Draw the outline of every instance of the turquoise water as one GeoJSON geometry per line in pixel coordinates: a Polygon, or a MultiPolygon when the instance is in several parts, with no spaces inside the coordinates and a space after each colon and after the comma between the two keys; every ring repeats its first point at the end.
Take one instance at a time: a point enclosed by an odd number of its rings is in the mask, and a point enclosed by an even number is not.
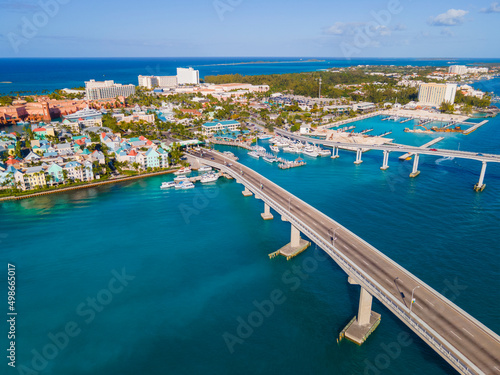
{"type": "MultiPolygon", "coordinates": [[[[241,186],[232,181],[221,180],[216,184],[185,191],[159,189],[160,183],[174,177],[164,176],[0,205],[0,260],[7,277],[7,262],[17,265],[17,365],[34,368],[41,374],[267,374],[285,373],[350,374],[411,374],[415,368],[428,375],[454,373],[446,363],[376,300],[372,309],[382,314],[382,322],[362,348],[345,341],[337,345],[338,333],[356,313],[360,287],[348,285],[345,273],[332,261],[323,259],[314,247],[288,263],[282,257],[271,260],[266,256],[288,242],[290,226],[278,218],[264,222],[260,217],[263,202],[241,196],[241,186]],[[240,318],[254,322],[253,332],[233,346],[231,354],[223,335],[236,335],[240,318]],[[409,334],[412,343],[386,363],[382,346],[396,342],[401,332],[409,334]],[[268,301],[275,290],[283,293],[270,316],[260,319],[254,302],[268,301]],[[69,323],[74,336],[60,342],[61,350],[50,346],[49,333],[60,337],[69,323]],[[307,279],[290,278],[294,266],[305,267],[307,279]],[[124,269],[129,278],[122,283],[111,282],[124,269]],[[50,360],[40,362],[37,352],[50,360]],[[97,298],[95,308],[89,298],[97,298]]],[[[240,160],[345,225],[499,334],[500,330],[500,294],[498,284],[500,273],[500,166],[488,165],[485,192],[475,193],[472,188],[479,178],[480,163],[421,156],[418,177],[410,180],[411,162],[401,162],[391,155],[388,171],[381,172],[382,152],[366,152],[360,166],[354,166],[355,153],[340,151],[340,159],[306,158],[308,166],[284,171],[261,160],[252,159],[239,149],[220,147],[237,153],[240,160]],[[460,284],[458,293],[449,292],[449,284],[460,284]]],[[[500,153],[500,118],[496,118],[469,136],[453,135],[440,142],[439,147],[455,148],[500,153]]],[[[397,141],[419,145],[428,139],[407,134],[393,134],[397,141]]],[[[359,128],[378,126],[376,133],[395,125],[373,119],[359,128]]],[[[5,333],[0,341],[3,349],[8,347],[5,333]]],[[[0,295],[6,296],[7,288],[3,281],[0,295]]],[[[4,373],[23,373],[9,368],[4,373]]],[[[2,333],[9,328],[4,320],[2,333]]]]}

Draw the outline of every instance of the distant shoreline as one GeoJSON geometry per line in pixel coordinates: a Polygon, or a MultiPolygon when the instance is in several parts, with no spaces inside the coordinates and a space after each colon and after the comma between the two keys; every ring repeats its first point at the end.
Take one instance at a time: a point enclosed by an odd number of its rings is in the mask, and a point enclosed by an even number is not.
{"type": "Polygon", "coordinates": [[[278,64],[297,63],[318,62],[324,62],[327,60],[311,59],[307,59],[309,60],[288,61],[256,61],[246,62],[228,63],[218,64],[200,65],[197,66],[228,66],[243,65],[264,64],[278,64]]]}

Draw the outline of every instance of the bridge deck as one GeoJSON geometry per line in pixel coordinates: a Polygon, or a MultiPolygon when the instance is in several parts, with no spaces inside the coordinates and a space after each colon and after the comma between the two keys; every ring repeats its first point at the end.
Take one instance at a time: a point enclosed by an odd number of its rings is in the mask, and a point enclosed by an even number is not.
{"type": "Polygon", "coordinates": [[[456,369],[463,374],[487,374],[500,375],[500,337],[408,271],[335,221],[246,166],[228,159],[216,152],[206,152],[202,155],[192,151],[192,155],[203,159],[204,164],[212,165],[232,175],[248,189],[255,193],[269,205],[287,219],[332,257],[344,271],[356,280],[387,307],[456,369]],[[417,301],[413,307],[411,317],[408,313],[412,289],[418,286],[415,296],[417,301]],[[332,247],[332,234],[335,227],[336,238],[332,247]]]}
{"type": "MultiPolygon", "coordinates": [[[[438,137],[430,141],[419,147],[420,148],[427,148],[439,142],[445,138],[443,137],[438,137]]],[[[400,160],[405,160],[409,157],[415,154],[413,153],[407,153],[399,157],[400,160]]]]}

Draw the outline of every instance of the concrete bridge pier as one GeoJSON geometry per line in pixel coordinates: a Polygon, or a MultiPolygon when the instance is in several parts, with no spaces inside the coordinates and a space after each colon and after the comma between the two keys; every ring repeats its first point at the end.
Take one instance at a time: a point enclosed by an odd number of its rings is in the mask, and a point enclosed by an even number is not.
{"type": "Polygon", "coordinates": [[[242,193],[243,196],[248,197],[253,195],[248,189],[245,185],[245,189],[242,193]]]}
{"type": "Polygon", "coordinates": [[[487,162],[483,161],[482,164],[482,168],[481,170],[479,182],[474,186],[474,190],[477,191],[482,191],[485,189],[486,185],[485,183],[484,185],[484,179],[486,170],[487,162]]]}
{"type": "Polygon", "coordinates": [[[330,157],[334,159],[339,158],[339,153],[338,155],[339,149],[338,147],[334,147],[332,151],[332,156],[330,157]]]}
{"type": "MultiPolygon", "coordinates": [[[[358,313],[356,317],[352,319],[340,334],[340,340],[344,337],[357,344],[361,345],[376,328],[379,325],[381,317],[378,313],[371,311],[373,298],[366,289],[361,286],[358,313]]],[[[350,277],[348,280],[350,284],[357,284],[359,283],[350,277]]]]}
{"type": "Polygon", "coordinates": [[[388,160],[390,151],[386,150],[384,150],[383,153],[383,164],[381,168],[379,169],[383,170],[387,170],[389,168],[388,164],[388,160]]]}
{"type": "Polygon", "coordinates": [[[271,220],[275,217],[271,214],[270,209],[270,208],[265,202],[264,205],[264,213],[261,213],[261,217],[265,220],[271,220]]]}
{"type": "MultiPolygon", "coordinates": [[[[301,234],[299,230],[292,223],[291,228],[291,241],[276,252],[269,254],[269,257],[272,258],[276,257],[278,255],[283,255],[288,260],[298,255],[302,252],[306,250],[311,244],[310,242],[305,240],[301,238],[301,234]]],[[[287,220],[282,217],[283,222],[287,220]]]]}
{"type": "Polygon", "coordinates": [[[354,164],[361,164],[363,162],[361,158],[362,158],[362,149],[360,148],[361,149],[357,149],[356,156],[356,162],[355,160],[354,164]]]}
{"type": "Polygon", "coordinates": [[[419,175],[420,173],[420,171],[418,169],[419,158],[419,154],[415,154],[414,157],[414,161],[413,166],[412,173],[410,173],[410,177],[413,178],[419,175]]]}

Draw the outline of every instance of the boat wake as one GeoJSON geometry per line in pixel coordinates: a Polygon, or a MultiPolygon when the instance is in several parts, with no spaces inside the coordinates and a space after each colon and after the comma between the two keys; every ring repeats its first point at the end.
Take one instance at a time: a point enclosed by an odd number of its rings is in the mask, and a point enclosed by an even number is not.
{"type": "Polygon", "coordinates": [[[444,161],[450,161],[456,159],[453,157],[443,157],[441,158],[436,160],[435,162],[438,166],[439,165],[444,161]]]}

